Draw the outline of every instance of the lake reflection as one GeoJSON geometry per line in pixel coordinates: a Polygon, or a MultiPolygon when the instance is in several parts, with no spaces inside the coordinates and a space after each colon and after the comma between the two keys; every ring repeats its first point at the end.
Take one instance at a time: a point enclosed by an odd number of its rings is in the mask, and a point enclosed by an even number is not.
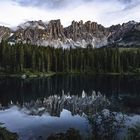
{"type": "Polygon", "coordinates": [[[90,130],[90,128],[88,124],[88,122],[84,117],[77,115],[72,116],[71,112],[70,112],[66,110],[62,110],[60,117],[53,117],[46,113],[45,113],[41,116],[34,116],[28,115],[21,111],[17,106],[13,106],[13,107],[5,111],[0,111],[0,122],[5,123],[4,127],[5,125],[9,130],[13,132],[17,132],[20,137],[20,140],[31,140],[36,138],[36,139],[40,136],[41,136],[45,139],[50,135],[53,133],[57,133],[64,132],[70,128],[74,128],[78,130],[80,130],[81,134],[84,134],[84,136],[88,135],[90,130]]]}
{"type": "Polygon", "coordinates": [[[139,108],[140,104],[139,102],[140,96],[140,79],[136,77],[130,76],[122,76],[124,77],[118,76],[103,76],[83,75],[76,76],[74,75],[59,75],[47,78],[31,79],[24,80],[16,79],[1,79],[0,82],[0,103],[3,105],[8,105],[8,104],[11,100],[15,103],[19,102],[20,103],[28,102],[32,100],[43,99],[45,98],[43,97],[48,97],[51,95],[57,94],[58,95],[62,95],[62,89],[66,95],[68,92],[72,95],[81,95],[81,94],[83,90],[88,94],[86,95],[91,95],[94,89],[96,92],[100,91],[104,96],[105,94],[108,98],[112,98],[115,101],[122,97],[127,96],[128,100],[128,102],[124,99],[126,105],[130,107],[134,107],[139,108]],[[132,95],[133,100],[130,100],[132,95]],[[133,105],[133,103],[134,99],[135,101],[133,105]]]}
{"type": "Polygon", "coordinates": [[[128,115],[140,115],[140,80],[138,77],[130,76],[104,76],[82,75],[57,75],[52,77],[47,78],[25,79],[27,80],[15,79],[0,79],[0,99],[1,109],[5,109],[0,111],[0,122],[5,123],[4,125],[9,129],[19,134],[21,139],[26,139],[41,136],[45,138],[51,134],[54,133],[65,131],[69,128],[75,128],[79,130],[81,134],[85,135],[89,135],[91,130],[86,115],[92,114],[96,113],[96,111],[108,108],[116,112],[122,112],[128,115]],[[47,100],[53,98],[53,99],[50,104],[50,100],[45,104],[46,99],[47,100]],[[64,95],[66,99],[64,101],[64,95]]]}

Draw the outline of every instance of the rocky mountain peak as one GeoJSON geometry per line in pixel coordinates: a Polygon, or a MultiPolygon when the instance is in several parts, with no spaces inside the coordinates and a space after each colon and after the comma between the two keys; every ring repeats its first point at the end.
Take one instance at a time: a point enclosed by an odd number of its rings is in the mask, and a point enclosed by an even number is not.
{"type": "Polygon", "coordinates": [[[49,36],[49,39],[54,40],[52,39],[56,40],[59,39],[63,40],[65,38],[63,25],[61,23],[60,19],[56,20],[52,20],[48,23],[47,32],[49,36]]]}
{"type": "Polygon", "coordinates": [[[0,41],[3,39],[8,39],[8,38],[11,34],[10,28],[2,26],[0,26],[0,41]]]}
{"type": "Polygon", "coordinates": [[[23,29],[32,28],[45,29],[46,28],[46,24],[42,21],[41,20],[37,21],[28,21],[24,23],[19,25],[18,28],[19,29],[23,29]]]}
{"type": "Polygon", "coordinates": [[[140,23],[134,21],[130,21],[126,23],[124,23],[121,25],[112,26],[108,29],[111,31],[113,31],[111,35],[109,36],[108,41],[108,42],[113,43],[111,42],[126,46],[127,45],[132,45],[132,44],[136,45],[134,44],[139,45],[140,43],[140,38],[139,40],[140,34],[140,23]]]}
{"type": "Polygon", "coordinates": [[[26,43],[30,43],[36,45],[49,46],[47,45],[58,47],[85,47],[89,44],[90,44],[94,47],[98,47],[105,46],[108,44],[116,43],[119,44],[140,44],[140,39],[139,41],[140,33],[140,23],[133,21],[128,22],[121,25],[120,24],[116,25],[112,25],[111,27],[107,28],[95,22],[87,21],[88,22],[83,22],[82,20],[78,22],[76,21],[72,21],[71,25],[67,27],[63,27],[61,23],[60,19],[56,20],[52,20],[48,22],[44,22],[40,20],[38,21],[28,21],[24,23],[19,25],[16,30],[13,31],[13,30],[7,27],[1,26],[0,27],[0,40],[5,39],[6,39],[11,43],[20,43],[18,42],[26,43]]]}

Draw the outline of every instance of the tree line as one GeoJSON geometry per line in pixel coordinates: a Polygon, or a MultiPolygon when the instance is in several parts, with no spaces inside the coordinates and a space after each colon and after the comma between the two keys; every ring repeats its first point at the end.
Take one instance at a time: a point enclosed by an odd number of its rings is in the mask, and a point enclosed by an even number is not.
{"type": "Polygon", "coordinates": [[[120,48],[116,47],[112,48],[103,48],[95,49],[90,46],[92,45],[88,45],[87,48],[66,48],[68,49],[60,48],[56,48],[48,46],[48,47],[37,46],[28,44],[19,44],[11,45],[5,41],[0,42],[0,71],[9,72],[23,72],[27,70],[34,72],[65,72],[72,73],[79,72],[83,73],[87,72],[100,73],[112,73],[133,72],[139,72],[140,64],[140,49],[138,48],[120,48]]]}

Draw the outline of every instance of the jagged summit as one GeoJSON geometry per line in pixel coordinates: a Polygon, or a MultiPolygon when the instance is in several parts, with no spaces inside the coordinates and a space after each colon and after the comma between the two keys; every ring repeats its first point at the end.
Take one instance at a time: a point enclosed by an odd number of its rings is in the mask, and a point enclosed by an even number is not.
{"type": "Polygon", "coordinates": [[[37,21],[28,21],[24,23],[19,25],[17,29],[23,28],[21,29],[27,29],[29,27],[41,29],[45,29],[47,25],[47,23],[46,23],[41,20],[37,21]]]}
{"type": "Polygon", "coordinates": [[[24,23],[19,25],[16,29],[17,30],[13,30],[7,27],[1,26],[0,27],[0,40],[5,39],[9,41],[9,43],[20,43],[18,42],[34,44],[35,45],[48,46],[48,45],[56,47],[85,47],[89,44],[90,44],[94,47],[100,47],[105,46],[109,44],[116,43],[120,45],[140,44],[140,23],[133,21],[128,22],[121,25],[120,24],[116,25],[112,25],[111,27],[107,28],[95,22],[88,21],[84,23],[82,20],[78,22],[76,21],[72,21],[71,25],[67,27],[63,27],[61,23],[60,19],[56,20],[52,20],[48,22],[44,22],[40,20],[38,21],[28,21],[24,23]]]}

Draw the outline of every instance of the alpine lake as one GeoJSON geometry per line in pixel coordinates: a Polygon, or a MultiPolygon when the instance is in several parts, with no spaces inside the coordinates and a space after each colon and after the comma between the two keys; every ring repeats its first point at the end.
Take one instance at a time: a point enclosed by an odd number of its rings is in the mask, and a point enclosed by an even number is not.
{"type": "Polygon", "coordinates": [[[51,135],[62,133],[66,133],[69,129],[73,129],[78,131],[79,135],[81,135],[83,140],[92,139],[106,139],[110,140],[115,139],[120,140],[127,139],[127,134],[129,128],[134,126],[140,122],[140,77],[136,76],[132,76],[98,75],[67,75],[56,75],[45,78],[32,78],[28,79],[14,78],[0,78],[0,119],[1,127],[5,127],[8,131],[13,132],[18,134],[18,140],[46,140],[51,135]]]}

